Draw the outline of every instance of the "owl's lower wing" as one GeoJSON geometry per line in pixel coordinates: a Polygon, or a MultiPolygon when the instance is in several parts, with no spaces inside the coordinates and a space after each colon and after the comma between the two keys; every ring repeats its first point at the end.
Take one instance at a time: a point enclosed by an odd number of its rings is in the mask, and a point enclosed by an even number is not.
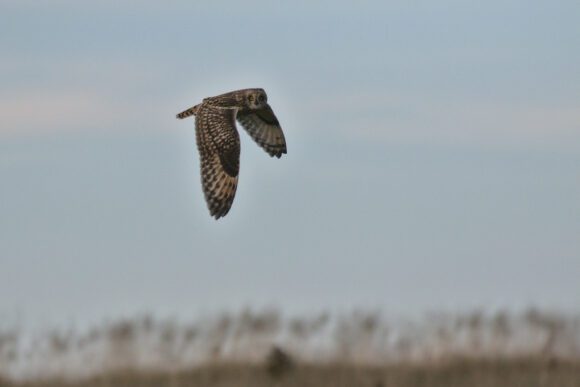
{"type": "Polygon", "coordinates": [[[197,144],[200,155],[202,185],[206,202],[211,215],[218,219],[228,214],[233,202],[237,187],[239,168],[240,149],[239,136],[235,126],[236,109],[229,109],[210,107],[203,107],[196,113],[196,130],[197,144]]]}
{"type": "Polygon", "coordinates": [[[237,119],[244,128],[260,147],[261,147],[271,156],[281,157],[281,155],[287,153],[285,138],[281,127],[271,107],[269,105],[262,109],[248,112],[238,112],[237,119]]]}

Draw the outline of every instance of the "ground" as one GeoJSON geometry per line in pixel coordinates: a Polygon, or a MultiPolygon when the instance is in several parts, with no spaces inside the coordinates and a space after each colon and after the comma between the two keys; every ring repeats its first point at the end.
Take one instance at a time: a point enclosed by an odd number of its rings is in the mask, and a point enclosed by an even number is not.
{"type": "Polygon", "coordinates": [[[580,387],[580,363],[540,359],[518,359],[516,360],[458,360],[435,364],[424,364],[416,365],[406,364],[379,366],[359,366],[344,364],[311,365],[301,364],[290,364],[286,367],[278,367],[274,373],[271,367],[260,365],[226,364],[209,365],[187,371],[175,372],[125,372],[107,375],[101,375],[88,380],[66,382],[57,380],[31,382],[22,384],[0,383],[1,386],[38,387],[74,386],[99,387],[120,387],[124,386],[157,387],[185,387],[189,386],[212,387],[264,387],[268,386],[283,387],[359,387],[440,387],[509,387],[580,387]]]}

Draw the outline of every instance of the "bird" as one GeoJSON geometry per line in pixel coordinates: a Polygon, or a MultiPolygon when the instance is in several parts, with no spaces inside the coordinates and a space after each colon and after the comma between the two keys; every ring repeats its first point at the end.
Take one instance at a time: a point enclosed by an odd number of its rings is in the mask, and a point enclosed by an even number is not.
{"type": "Polygon", "coordinates": [[[254,141],[272,157],[279,158],[288,151],[283,131],[278,120],[268,102],[266,91],[261,88],[249,88],[229,92],[212,97],[204,98],[201,103],[183,111],[176,116],[179,120],[195,115],[195,122],[196,142],[200,157],[201,179],[202,187],[209,212],[216,220],[228,214],[233,203],[238,183],[240,159],[240,140],[236,125],[236,120],[243,127],[254,141]]]}

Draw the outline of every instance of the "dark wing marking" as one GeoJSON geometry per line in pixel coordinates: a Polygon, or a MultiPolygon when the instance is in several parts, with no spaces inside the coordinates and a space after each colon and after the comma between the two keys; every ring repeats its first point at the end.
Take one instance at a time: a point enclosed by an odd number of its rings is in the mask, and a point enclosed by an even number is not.
{"type": "Polygon", "coordinates": [[[287,153],[286,143],[282,129],[271,107],[268,105],[262,109],[246,112],[238,112],[237,119],[257,144],[261,147],[271,156],[281,157],[281,155],[287,153]]]}
{"type": "Polygon", "coordinates": [[[196,113],[196,132],[197,144],[200,155],[202,186],[210,214],[217,219],[226,215],[231,207],[236,193],[239,169],[240,147],[239,136],[235,126],[236,109],[222,108],[202,104],[196,113]]]}

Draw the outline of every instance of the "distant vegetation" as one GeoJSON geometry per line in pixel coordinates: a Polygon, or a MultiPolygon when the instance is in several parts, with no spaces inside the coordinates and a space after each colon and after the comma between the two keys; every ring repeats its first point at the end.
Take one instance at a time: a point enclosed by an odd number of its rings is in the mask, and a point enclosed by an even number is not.
{"type": "Polygon", "coordinates": [[[487,314],[477,311],[466,314],[431,313],[418,320],[392,318],[379,312],[359,311],[342,314],[321,313],[317,315],[299,317],[285,316],[275,310],[252,311],[248,309],[235,314],[226,313],[189,322],[156,319],[145,316],[105,323],[79,332],[72,327],[50,330],[34,334],[22,331],[17,327],[0,327],[0,385],[9,385],[7,380],[30,381],[31,385],[58,385],[64,380],[83,380],[83,385],[97,386],[140,385],[264,386],[271,382],[281,386],[337,385],[352,386],[411,386],[432,385],[499,386],[497,380],[512,380],[511,386],[580,386],[580,317],[530,310],[517,314],[502,312],[487,314]]]}

